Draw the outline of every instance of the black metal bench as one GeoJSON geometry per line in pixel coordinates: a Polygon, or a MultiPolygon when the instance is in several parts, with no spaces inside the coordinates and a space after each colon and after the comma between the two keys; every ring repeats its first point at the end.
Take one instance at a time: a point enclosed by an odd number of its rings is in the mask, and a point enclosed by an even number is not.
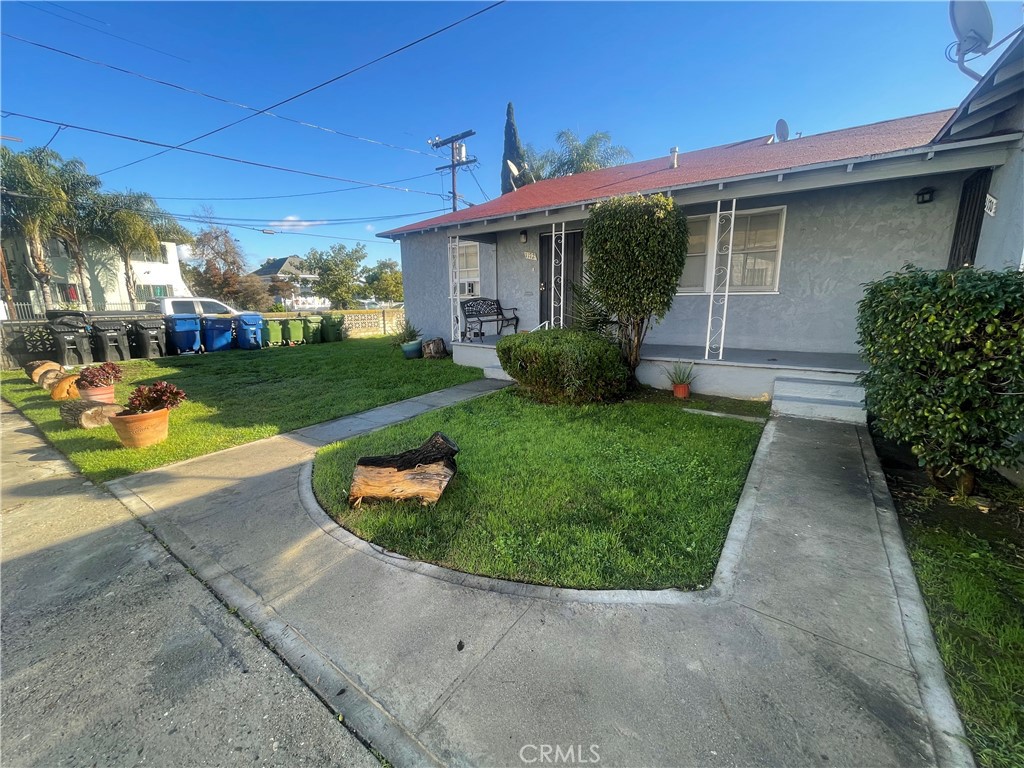
{"type": "Polygon", "coordinates": [[[462,336],[463,340],[472,341],[474,335],[483,336],[483,323],[488,322],[496,322],[496,332],[499,336],[504,328],[512,326],[513,333],[517,332],[519,319],[515,312],[516,308],[503,308],[498,300],[487,298],[472,298],[460,302],[463,315],[465,319],[465,326],[462,336]]]}

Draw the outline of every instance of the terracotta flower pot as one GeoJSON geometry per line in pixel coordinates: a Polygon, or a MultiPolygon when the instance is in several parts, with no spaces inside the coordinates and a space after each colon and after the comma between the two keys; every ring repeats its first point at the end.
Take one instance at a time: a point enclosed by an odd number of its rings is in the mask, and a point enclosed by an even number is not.
{"type": "Polygon", "coordinates": [[[690,397],[690,386],[687,382],[682,384],[673,384],[673,393],[676,398],[687,399],[690,397]]]}
{"type": "Polygon", "coordinates": [[[79,395],[82,400],[112,404],[115,403],[115,389],[114,385],[103,387],[85,387],[80,384],[78,386],[79,395]]]}
{"type": "Polygon", "coordinates": [[[164,408],[159,410],[135,414],[127,413],[109,417],[110,422],[122,443],[126,448],[142,448],[162,442],[168,437],[168,422],[169,410],[164,408]]]}

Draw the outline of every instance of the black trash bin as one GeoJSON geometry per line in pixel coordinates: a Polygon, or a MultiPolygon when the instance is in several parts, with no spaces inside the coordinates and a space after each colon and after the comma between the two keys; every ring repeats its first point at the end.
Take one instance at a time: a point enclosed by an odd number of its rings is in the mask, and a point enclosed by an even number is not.
{"type": "Polygon", "coordinates": [[[90,329],[84,318],[75,316],[64,316],[49,324],[48,328],[57,348],[58,363],[66,367],[92,364],[93,359],[90,336],[90,329]]]}
{"type": "Polygon", "coordinates": [[[150,359],[162,357],[167,355],[167,346],[165,322],[162,318],[148,318],[133,321],[131,329],[132,357],[150,359]]]}
{"type": "Polygon", "coordinates": [[[94,354],[94,358],[100,362],[121,361],[130,359],[130,353],[127,324],[124,320],[104,320],[94,319],[92,323],[92,334],[94,354]]]}

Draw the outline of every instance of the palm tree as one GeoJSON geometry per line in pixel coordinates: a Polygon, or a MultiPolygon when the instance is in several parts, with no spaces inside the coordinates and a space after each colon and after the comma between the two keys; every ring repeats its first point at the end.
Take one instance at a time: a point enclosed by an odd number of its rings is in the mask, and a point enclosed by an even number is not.
{"type": "Polygon", "coordinates": [[[82,289],[86,308],[91,311],[94,307],[93,299],[84,250],[86,243],[97,236],[98,220],[97,195],[101,184],[100,180],[87,172],[85,164],[77,158],[59,163],[55,169],[57,179],[67,198],[67,205],[60,210],[54,222],[53,233],[64,242],[70,259],[74,262],[82,289]]]}
{"type": "Polygon", "coordinates": [[[548,173],[548,177],[557,177],[596,170],[602,168],[623,164],[633,156],[625,147],[612,145],[610,133],[601,131],[592,134],[582,141],[572,130],[566,129],[559,132],[555,137],[559,147],[555,154],[548,173]]]}
{"type": "Polygon", "coordinates": [[[97,212],[95,221],[97,236],[116,250],[123,264],[125,285],[132,309],[137,309],[137,290],[136,277],[131,262],[132,254],[141,252],[155,256],[159,254],[159,244],[161,240],[172,240],[179,243],[192,242],[192,235],[182,227],[147,194],[128,190],[124,192],[98,195],[96,199],[97,212]]]}
{"type": "Polygon", "coordinates": [[[6,147],[0,147],[0,180],[2,184],[2,216],[5,224],[15,229],[25,238],[28,251],[28,262],[26,266],[32,276],[39,283],[45,310],[55,309],[50,284],[52,268],[43,243],[52,235],[54,222],[67,205],[67,197],[54,173],[52,160],[57,154],[43,148],[33,148],[17,154],[6,147]]]}

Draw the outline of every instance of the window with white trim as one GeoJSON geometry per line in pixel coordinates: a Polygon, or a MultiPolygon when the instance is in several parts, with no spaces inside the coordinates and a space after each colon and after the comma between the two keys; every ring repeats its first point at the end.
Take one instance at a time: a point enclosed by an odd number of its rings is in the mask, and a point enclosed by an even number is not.
{"type": "Polygon", "coordinates": [[[460,298],[469,298],[479,296],[480,280],[479,243],[460,243],[458,257],[458,281],[460,298]]]}
{"type": "MultiPolygon", "coordinates": [[[[772,292],[777,291],[785,208],[775,208],[736,214],[733,236],[732,258],[729,292],[772,292]]],[[[715,265],[708,257],[715,249],[718,233],[714,216],[688,217],[689,244],[685,265],[677,289],[677,294],[709,292],[714,276],[715,265]]],[[[724,270],[726,263],[726,242],[717,256],[717,266],[724,270]]]]}
{"type": "Polygon", "coordinates": [[[687,225],[689,233],[687,253],[682,274],[679,281],[677,292],[682,293],[701,292],[705,291],[705,285],[707,266],[708,242],[708,231],[710,224],[710,216],[687,218],[687,225]]]}
{"type": "MultiPolygon", "coordinates": [[[[775,291],[777,287],[783,215],[782,208],[754,214],[736,215],[734,226],[729,290],[739,292],[754,292],[775,291]]],[[[719,254],[719,266],[725,267],[726,254],[719,254]]]]}

